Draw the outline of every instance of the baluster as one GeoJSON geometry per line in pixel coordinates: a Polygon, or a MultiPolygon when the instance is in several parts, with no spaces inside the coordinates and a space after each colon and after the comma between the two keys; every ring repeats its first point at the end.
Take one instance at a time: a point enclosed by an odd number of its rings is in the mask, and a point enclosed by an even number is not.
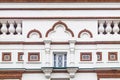
{"type": "Polygon", "coordinates": [[[14,25],[14,21],[8,21],[9,25],[10,23],[9,30],[10,34],[13,34],[14,36],[15,29],[14,25]]]}
{"type": "Polygon", "coordinates": [[[22,31],[21,22],[17,21],[17,26],[16,31],[18,35],[21,35],[22,31]]]}
{"type": "Polygon", "coordinates": [[[110,34],[112,30],[112,29],[111,25],[112,21],[107,21],[106,31],[108,35],[109,34],[110,34]]]}
{"type": "Polygon", "coordinates": [[[117,33],[118,35],[119,29],[118,25],[119,21],[115,21],[114,24],[113,31],[116,35],[117,33]]]}
{"type": "Polygon", "coordinates": [[[2,24],[1,32],[4,34],[2,35],[6,35],[7,31],[8,31],[7,26],[7,25],[6,21],[3,21],[1,22],[2,24]]]}
{"type": "Polygon", "coordinates": [[[104,25],[103,27],[104,23],[105,22],[100,21],[99,24],[100,24],[99,27],[99,33],[102,34],[103,34],[104,30],[104,25]]]}

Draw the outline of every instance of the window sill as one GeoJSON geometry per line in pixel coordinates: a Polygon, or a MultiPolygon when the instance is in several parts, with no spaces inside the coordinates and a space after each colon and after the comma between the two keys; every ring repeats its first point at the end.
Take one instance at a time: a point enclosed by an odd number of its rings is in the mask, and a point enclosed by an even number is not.
{"type": "Polygon", "coordinates": [[[19,61],[15,63],[19,64],[23,64],[25,62],[21,61],[19,61]]]}
{"type": "Polygon", "coordinates": [[[117,61],[107,61],[109,62],[105,62],[108,63],[120,63],[117,61]]]}
{"type": "Polygon", "coordinates": [[[93,64],[93,62],[89,61],[81,61],[83,62],[79,62],[79,64],[93,64]]]}
{"type": "Polygon", "coordinates": [[[30,61],[25,63],[29,64],[41,64],[41,62],[37,61],[30,61]]]}
{"type": "Polygon", "coordinates": [[[99,61],[95,62],[98,63],[103,63],[105,62],[99,61]]]}
{"type": "Polygon", "coordinates": [[[13,62],[9,61],[5,61],[1,62],[1,64],[13,64],[13,62]]]}

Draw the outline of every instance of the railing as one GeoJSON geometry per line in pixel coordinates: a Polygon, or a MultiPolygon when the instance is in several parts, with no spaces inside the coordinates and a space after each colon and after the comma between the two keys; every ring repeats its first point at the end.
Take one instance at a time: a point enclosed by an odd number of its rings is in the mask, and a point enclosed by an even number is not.
{"type": "Polygon", "coordinates": [[[22,35],[22,25],[21,21],[15,20],[1,20],[0,23],[0,35],[22,35]]]}
{"type": "Polygon", "coordinates": [[[99,35],[103,34],[101,35],[106,35],[110,34],[114,35],[118,34],[116,35],[120,35],[120,21],[114,20],[109,21],[111,20],[101,20],[103,21],[99,21],[98,26],[98,33],[99,35]]]}

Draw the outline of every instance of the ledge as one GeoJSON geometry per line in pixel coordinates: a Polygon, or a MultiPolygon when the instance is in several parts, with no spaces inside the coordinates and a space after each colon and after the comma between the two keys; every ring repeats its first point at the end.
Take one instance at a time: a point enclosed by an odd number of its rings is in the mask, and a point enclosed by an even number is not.
{"type": "Polygon", "coordinates": [[[25,62],[21,61],[20,62],[16,62],[16,64],[23,64],[25,62]]]}
{"type": "Polygon", "coordinates": [[[105,62],[108,63],[120,63],[117,61],[107,61],[109,62],[105,62]]]}
{"type": "Polygon", "coordinates": [[[98,64],[100,63],[100,64],[105,62],[99,61],[95,62],[98,64]]]}
{"type": "Polygon", "coordinates": [[[7,3],[41,3],[39,2],[44,3],[70,3],[75,2],[73,3],[82,2],[86,3],[89,2],[120,2],[119,0],[1,0],[0,2],[7,3]]]}
{"type": "Polygon", "coordinates": [[[29,61],[31,62],[26,62],[26,64],[41,64],[41,62],[33,61],[29,61]]]}
{"type": "Polygon", "coordinates": [[[13,64],[13,62],[10,62],[6,61],[4,62],[0,62],[2,64],[13,64]]]}
{"type": "Polygon", "coordinates": [[[79,64],[93,64],[93,62],[83,61],[84,62],[79,62],[79,64]]]}

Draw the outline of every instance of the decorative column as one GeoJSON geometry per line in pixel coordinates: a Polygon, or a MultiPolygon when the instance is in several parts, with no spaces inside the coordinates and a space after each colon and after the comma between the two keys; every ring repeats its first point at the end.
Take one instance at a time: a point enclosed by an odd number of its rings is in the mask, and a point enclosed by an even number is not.
{"type": "Polygon", "coordinates": [[[118,25],[119,21],[115,21],[114,24],[113,30],[114,34],[118,34],[119,30],[119,29],[118,25]]]}
{"type": "Polygon", "coordinates": [[[74,39],[70,39],[69,42],[70,47],[69,45],[70,53],[70,59],[69,68],[68,66],[67,70],[70,76],[70,78],[74,78],[75,74],[78,69],[75,65],[75,44],[76,40],[74,39]]]}
{"type": "Polygon", "coordinates": [[[70,61],[69,65],[70,67],[74,67],[75,65],[75,58],[74,60],[75,54],[75,44],[76,40],[75,39],[71,39],[70,41],[69,39],[69,43],[70,47],[69,45],[70,53],[70,61]]]}
{"type": "Polygon", "coordinates": [[[9,21],[10,26],[9,27],[9,31],[11,35],[14,35],[15,29],[14,25],[14,21],[9,21]]]}
{"type": "Polygon", "coordinates": [[[6,35],[8,29],[7,28],[7,22],[3,20],[1,23],[2,23],[2,25],[1,32],[4,34],[2,35],[6,35]]]}
{"type": "Polygon", "coordinates": [[[50,67],[50,60],[51,62],[50,57],[50,46],[51,40],[50,39],[46,39],[45,41],[44,39],[45,46],[45,50],[46,58],[45,65],[46,66],[42,67],[42,69],[44,73],[46,78],[49,80],[49,79],[51,75],[52,69],[54,68],[50,67]]]}
{"type": "Polygon", "coordinates": [[[103,34],[104,30],[104,26],[102,25],[104,25],[104,21],[99,21],[99,29],[98,29],[100,34],[103,34]]]}
{"type": "Polygon", "coordinates": [[[46,58],[45,67],[50,67],[50,46],[51,40],[47,39],[45,41],[44,39],[45,46],[45,50],[46,58]]]}
{"type": "Polygon", "coordinates": [[[106,30],[107,34],[110,34],[112,30],[112,29],[111,25],[112,21],[107,21],[107,25],[106,30]]]}
{"type": "Polygon", "coordinates": [[[21,23],[23,22],[19,21],[16,21],[17,27],[16,26],[16,31],[18,35],[21,35],[22,31],[22,28],[21,23]]]}

